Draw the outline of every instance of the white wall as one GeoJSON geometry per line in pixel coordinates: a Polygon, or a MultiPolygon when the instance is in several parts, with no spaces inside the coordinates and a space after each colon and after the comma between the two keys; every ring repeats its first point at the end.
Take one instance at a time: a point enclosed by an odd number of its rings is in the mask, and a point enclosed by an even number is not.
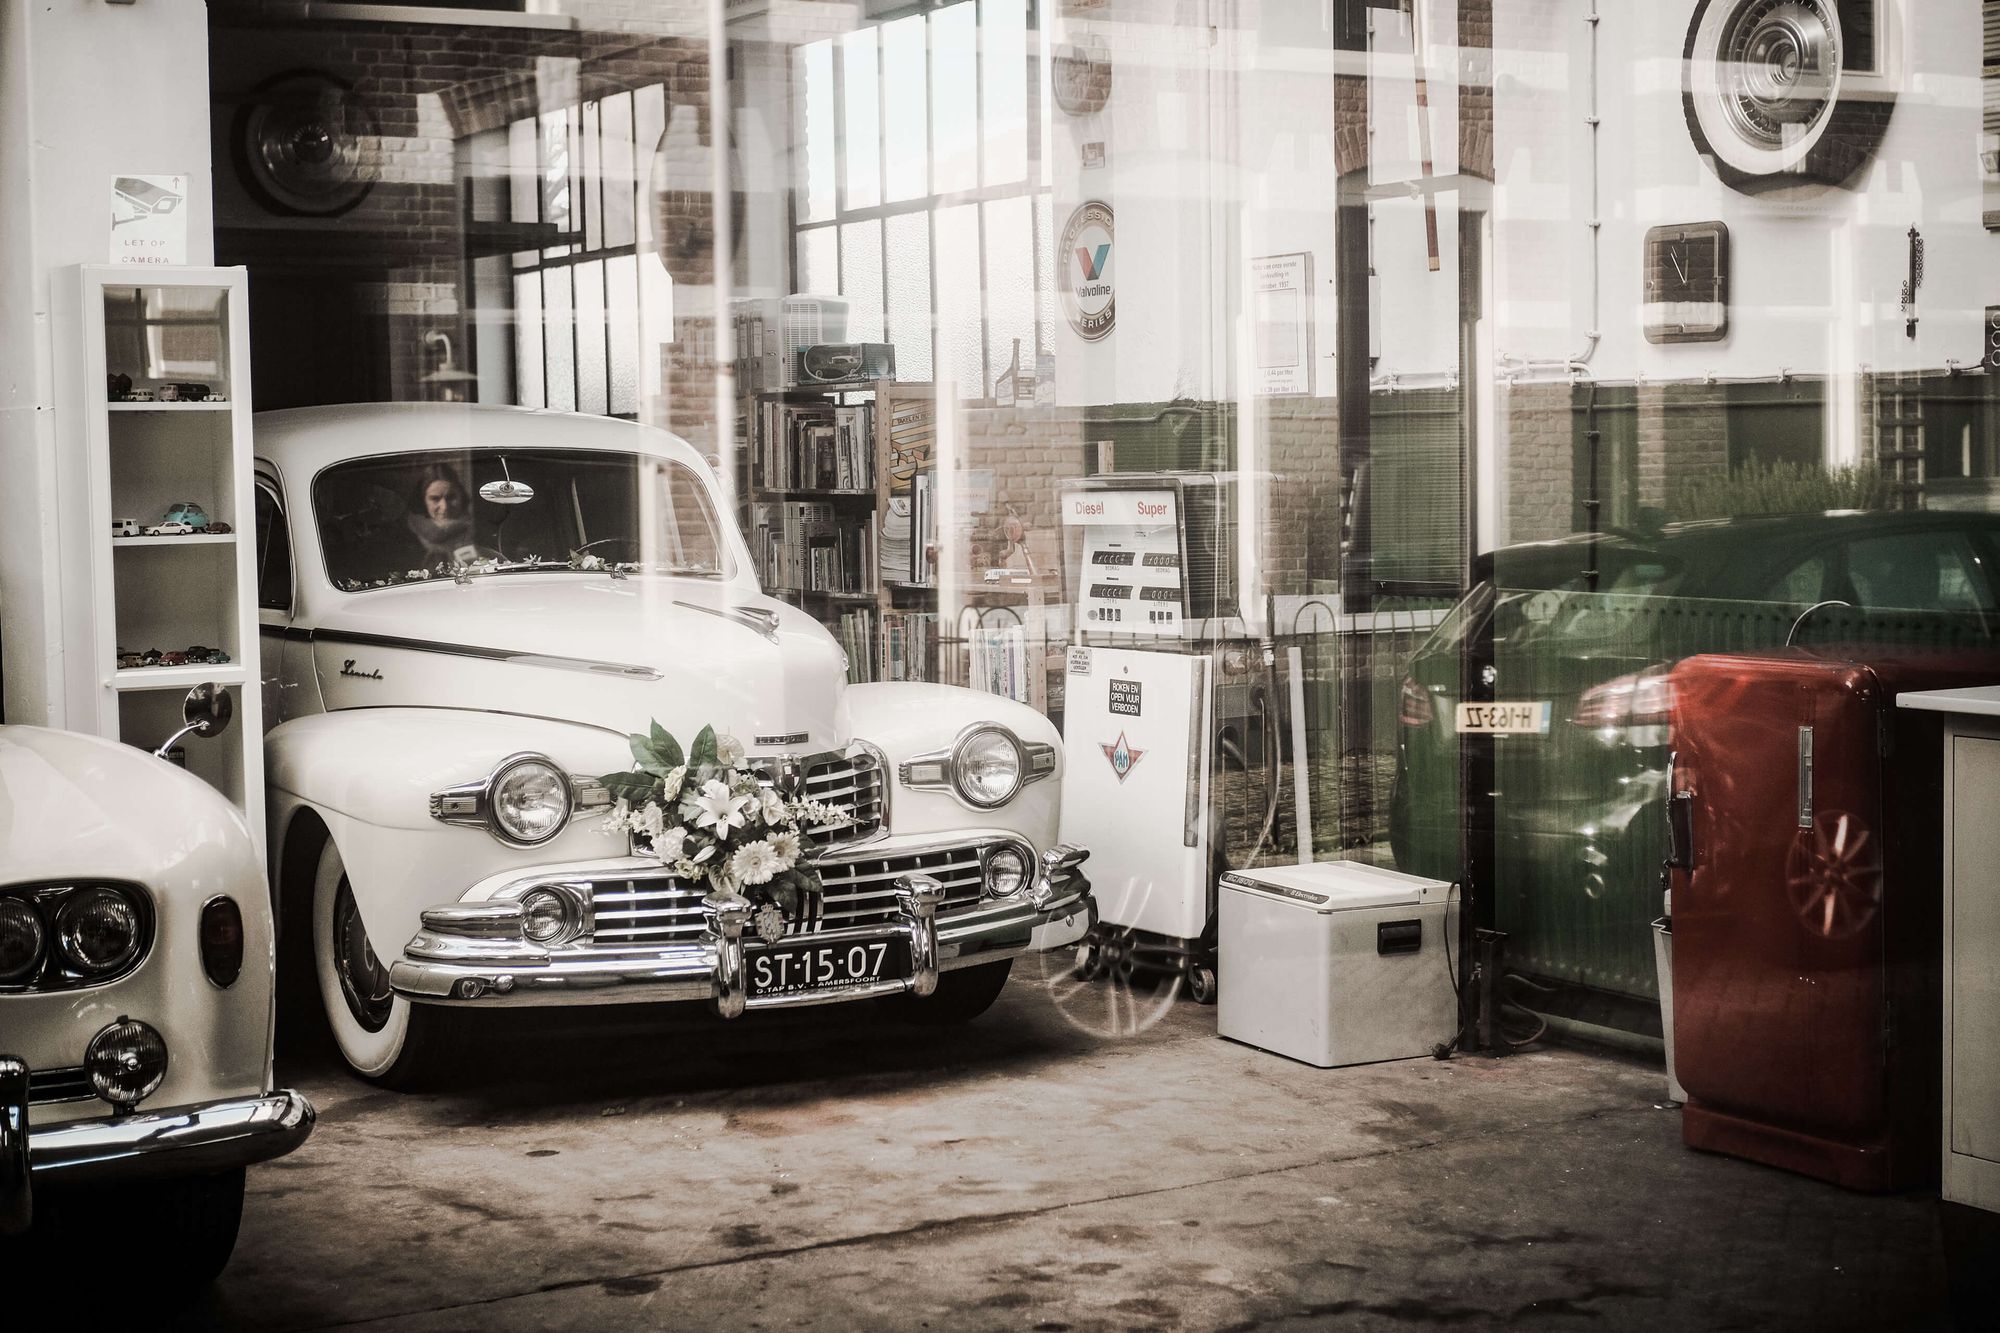
{"type": "Polygon", "coordinates": [[[0,200],[0,419],[0,493],[7,510],[0,528],[0,674],[4,674],[6,721],[60,726],[65,720],[61,681],[64,642],[56,552],[62,520],[83,514],[82,497],[59,491],[57,448],[73,405],[54,401],[54,365],[71,350],[55,345],[51,324],[51,287],[68,265],[108,261],[112,179],[119,174],[183,174],[190,179],[186,204],[190,265],[213,263],[209,129],[207,12],[202,0],[147,0],[127,7],[94,0],[0,0],[0,177],[9,183],[0,200]]]}

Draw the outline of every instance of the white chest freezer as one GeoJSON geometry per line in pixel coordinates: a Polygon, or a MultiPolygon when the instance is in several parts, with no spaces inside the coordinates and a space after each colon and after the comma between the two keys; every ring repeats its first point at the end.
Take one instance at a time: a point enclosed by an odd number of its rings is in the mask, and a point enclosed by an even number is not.
{"type": "Polygon", "coordinates": [[[1451,1041],[1458,1027],[1457,1005],[1444,942],[1451,885],[1345,860],[1227,872],[1219,883],[1219,1034],[1323,1068],[1429,1055],[1438,1044],[1451,1041]]]}

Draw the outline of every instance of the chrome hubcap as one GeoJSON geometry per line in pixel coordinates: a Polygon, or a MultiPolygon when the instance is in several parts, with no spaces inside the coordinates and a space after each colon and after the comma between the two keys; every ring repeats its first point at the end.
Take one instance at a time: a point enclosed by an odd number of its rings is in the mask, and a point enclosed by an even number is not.
{"type": "Polygon", "coordinates": [[[387,1022],[392,1008],[393,996],[388,974],[373,952],[347,880],[343,876],[338,890],[333,915],[333,961],[350,1014],[366,1031],[379,1032],[387,1022]]]}

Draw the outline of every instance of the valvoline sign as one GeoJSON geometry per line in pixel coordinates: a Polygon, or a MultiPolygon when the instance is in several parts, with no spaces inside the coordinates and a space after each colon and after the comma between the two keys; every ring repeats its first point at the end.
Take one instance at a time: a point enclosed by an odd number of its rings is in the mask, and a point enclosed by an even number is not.
{"type": "Polygon", "coordinates": [[[1088,201],[1077,208],[1066,225],[1057,253],[1065,267],[1061,290],[1066,316],[1075,333],[1089,341],[1097,341],[1109,334],[1115,321],[1115,283],[1111,272],[1114,259],[1114,221],[1111,206],[1100,201],[1088,201]]]}

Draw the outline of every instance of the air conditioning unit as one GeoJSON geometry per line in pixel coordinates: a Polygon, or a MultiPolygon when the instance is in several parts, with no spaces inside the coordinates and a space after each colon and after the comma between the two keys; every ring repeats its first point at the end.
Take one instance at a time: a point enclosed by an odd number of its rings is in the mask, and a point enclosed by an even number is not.
{"type": "Polygon", "coordinates": [[[738,390],[748,393],[766,392],[798,387],[799,351],[810,346],[846,342],[850,301],[840,296],[797,294],[783,297],[761,297],[738,300],[732,306],[736,337],[738,390]]]}

